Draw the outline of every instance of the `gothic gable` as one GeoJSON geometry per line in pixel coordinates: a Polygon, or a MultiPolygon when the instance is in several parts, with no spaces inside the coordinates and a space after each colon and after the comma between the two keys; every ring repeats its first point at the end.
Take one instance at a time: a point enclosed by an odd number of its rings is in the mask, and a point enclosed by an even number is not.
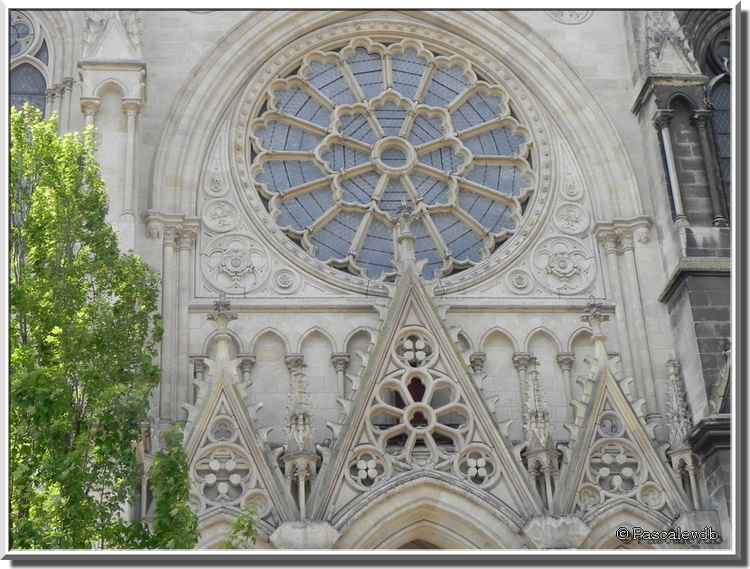
{"type": "Polygon", "coordinates": [[[583,401],[576,402],[576,424],[568,425],[573,440],[572,450],[566,458],[562,471],[560,487],[555,497],[554,510],[557,514],[575,514],[588,521],[606,514],[616,508],[625,506],[645,511],[650,515],[669,520],[689,509],[684,495],[677,485],[663,453],[658,451],[643,418],[642,400],[636,402],[630,394],[631,378],[618,378],[608,362],[601,337],[597,342],[597,359],[594,363],[591,375],[585,381],[583,401]]]}
{"type": "Polygon", "coordinates": [[[336,444],[313,489],[315,514],[336,524],[356,512],[358,502],[372,500],[402,484],[415,483],[424,476],[442,479],[490,503],[510,525],[520,525],[526,514],[537,512],[541,506],[493,419],[435,308],[426,289],[414,272],[407,270],[399,279],[359,391],[346,424],[341,426],[345,434],[336,444]]]}

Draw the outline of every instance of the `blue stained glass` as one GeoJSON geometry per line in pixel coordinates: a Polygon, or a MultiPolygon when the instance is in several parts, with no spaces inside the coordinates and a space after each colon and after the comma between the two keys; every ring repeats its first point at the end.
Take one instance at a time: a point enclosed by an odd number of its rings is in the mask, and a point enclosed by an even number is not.
{"type": "Polygon", "coordinates": [[[302,88],[297,87],[285,90],[277,90],[273,92],[273,98],[277,109],[281,112],[319,125],[324,128],[328,128],[330,117],[330,112],[302,88]]]}
{"type": "Polygon", "coordinates": [[[368,228],[360,251],[357,256],[357,262],[365,271],[369,278],[378,278],[382,273],[393,271],[394,267],[392,262],[393,256],[393,228],[378,218],[372,219],[368,228]]]}
{"type": "Polygon", "coordinates": [[[290,189],[326,176],[311,160],[271,160],[264,164],[262,171],[256,177],[257,181],[266,185],[268,191],[276,193],[282,193],[290,189]]]}
{"type": "Polygon", "coordinates": [[[456,131],[461,131],[492,120],[500,116],[500,107],[503,101],[502,97],[483,95],[480,93],[475,93],[467,98],[451,115],[451,120],[456,131]]]}
{"type": "Polygon", "coordinates": [[[391,57],[392,72],[393,76],[393,88],[403,96],[410,99],[414,99],[419,85],[426,69],[428,65],[425,59],[418,57],[415,49],[408,49],[402,54],[398,54],[391,57]]]}
{"type": "Polygon", "coordinates": [[[311,84],[332,101],[337,104],[351,104],[357,101],[355,97],[337,65],[317,62],[311,62],[310,69],[307,78],[311,84]]]}
{"type": "Polygon", "coordinates": [[[464,140],[464,145],[476,155],[518,156],[520,146],[528,141],[526,137],[512,133],[511,128],[496,128],[464,140]]]}
{"type": "Polygon", "coordinates": [[[515,166],[505,165],[499,165],[477,164],[475,163],[469,172],[463,176],[467,179],[491,189],[510,196],[518,196],[524,188],[528,187],[529,182],[523,179],[515,166]]]}
{"type": "Polygon", "coordinates": [[[347,64],[362,90],[367,98],[374,98],[385,90],[383,70],[383,62],[379,53],[370,53],[364,48],[357,48],[353,56],[346,60],[347,64]]]}
{"type": "Polygon", "coordinates": [[[279,226],[292,228],[297,231],[302,231],[310,227],[320,217],[333,206],[333,199],[330,188],[326,188],[318,189],[284,201],[279,208],[280,212],[277,222],[279,226]]]}

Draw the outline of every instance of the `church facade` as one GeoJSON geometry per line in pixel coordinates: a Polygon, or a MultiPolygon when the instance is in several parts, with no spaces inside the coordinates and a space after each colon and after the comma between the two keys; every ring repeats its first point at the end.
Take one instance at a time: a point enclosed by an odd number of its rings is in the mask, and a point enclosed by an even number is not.
{"type": "Polygon", "coordinates": [[[731,446],[731,301],[730,10],[647,11],[54,11],[30,10],[10,12],[10,104],[29,102],[58,117],[61,132],[96,126],[100,163],[121,248],[139,255],[161,274],[164,335],[159,354],[162,376],[138,450],[144,473],[138,497],[123,515],[149,521],[154,512],[147,474],[166,428],[183,424],[192,486],[191,504],[199,518],[202,548],[220,547],[241,509],[255,510],[259,548],[398,549],[729,548],[732,531],[731,446]],[[706,528],[721,534],[724,542],[698,545],[639,543],[631,531],[706,528]]]}

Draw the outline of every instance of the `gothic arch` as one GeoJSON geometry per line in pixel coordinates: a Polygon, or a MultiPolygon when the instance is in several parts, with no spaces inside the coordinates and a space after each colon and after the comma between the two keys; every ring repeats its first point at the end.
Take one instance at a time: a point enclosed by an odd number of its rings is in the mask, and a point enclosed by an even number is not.
{"type": "Polygon", "coordinates": [[[417,478],[382,493],[377,498],[369,500],[369,506],[350,518],[342,520],[338,525],[341,536],[336,545],[339,549],[391,549],[398,548],[414,540],[445,544],[447,549],[507,549],[523,547],[524,541],[519,535],[520,528],[497,516],[497,511],[485,502],[444,481],[430,478],[417,478]]]}
{"type": "Polygon", "coordinates": [[[498,333],[502,335],[508,339],[513,346],[514,351],[518,351],[518,345],[516,340],[512,333],[505,329],[499,326],[494,326],[485,332],[482,336],[478,345],[482,351],[484,350],[488,340],[493,334],[498,333]]]}
{"type": "MultiPolygon", "coordinates": [[[[405,20],[449,29],[473,45],[490,47],[494,53],[503,54],[503,62],[538,101],[539,107],[548,109],[554,121],[554,126],[576,150],[587,186],[611,192],[609,196],[593,194],[595,215],[599,218],[630,217],[642,214],[642,206],[633,169],[622,142],[611,122],[577,75],[550,45],[523,22],[509,12],[483,13],[473,12],[445,14],[435,11],[401,13],[405,20]]],[[[176,96],[157,151],[152,188],[151,207],[162,211],[192,214],[195,207],[193,193],[198,186],[202,166],[213,134],[235,101],[238,94],[259,65],[278,54],[278,47],[316,30],[323,30],[325,26],[364,16],[362,12],[255,12],[226,34],[213,51],[197,66],[193,75],[176,96]],[[261,62],[248,67],[247,62],[261,62]]],[[[388,12],[388,18],[394,20],[394,14],[388,12]]]]}
{"type": "Polygon", "coordinates": [[[325,338],[329,342],[332,352],[338,352],[338,344],[330,333],[318,326],[313,326],[304,332],[300,337],[297,343],[297,352],[300,353],[302,352],[303,345],[306,339],[311,335],[317,332],[325,338]]]}
{"type": "Polygon", "coordinates": [[[263,336],[267,334],[271,334],[279,339],[284,346],[286,354],[291,353],[290,348],[290,344],[286,336],[276,328],[270,327],[266,327],[257,332],[253,337],[249,345],[249,353],[254,354],[258,340],[263,336]]]}
{"type": "Polygon", "coordinates": [[[529,348],[530,344],[534,337],[541,334],[545,336],[550,339],[555,346],[558,353],[562,351],[561,343],[553,331],[548,328],[544,326],[539,326],[528,333],[523,343],[525,351],[529,352],[529,348]]]}
{"type": "Polygon", "coordinates": [[[624,545],[628,548],[648,549],[681,547],[676,544],[669,544],[658,546],[624,544],[617,539],[615,531],[621,526],[630,527],[639,527],[649,530],[662,530],[673,526],[672,521],[665,515],[649,510],[641,505],[634,502],[617,502],[611,507],[599,512],[596,516],[585,520],[588,525],[593,528],[591,532],[581,546],[580,549],[614,549],[624,545]]]}

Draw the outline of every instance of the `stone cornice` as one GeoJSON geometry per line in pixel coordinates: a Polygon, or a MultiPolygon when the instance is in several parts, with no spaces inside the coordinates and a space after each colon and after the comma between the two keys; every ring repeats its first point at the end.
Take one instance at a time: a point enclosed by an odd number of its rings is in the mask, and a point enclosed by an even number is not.
{"type": "Polygon", "coordinates": [[[146,233],[149,238],[156,239],[161,238],[163,231],[168,228],[180,233],[190,234],[196,238],[201,226],[200,218],[188,216],[176,213],[166,213],[153,210],[147,210],[142,216],[146,226],[146,233]]]}
{"type": "Polygon", "coordinates": [[[638,115],[642,107],[653,93],[654,89],[657,85],[670,85],[675,87],[686,86],[703,86],[709,78],[703,75],[689,74],[653,74],[645,77],[637,84],[635,90],[636,94],[634,102],[630,110],[633,114],[638,115]]]}
{"type": "Polygon", "coordinates": [[[716,275],[729,277],[731,273],[731,259],[724,257],[695,257],[687,258],[683,257],[679,261],[677,265],[673,270],[663,290],[658,296],[658,300],[663,303],[668,303],[684,278],[689,275],[716,275]]]}
{"type": "Polygon", "coordinates": [[[729,414],[720,414],[706,417],[697,423],[687,437],[692,450],[704,460],[717,451],[730,450],[731,446],[731,418],[729,414]]]}

